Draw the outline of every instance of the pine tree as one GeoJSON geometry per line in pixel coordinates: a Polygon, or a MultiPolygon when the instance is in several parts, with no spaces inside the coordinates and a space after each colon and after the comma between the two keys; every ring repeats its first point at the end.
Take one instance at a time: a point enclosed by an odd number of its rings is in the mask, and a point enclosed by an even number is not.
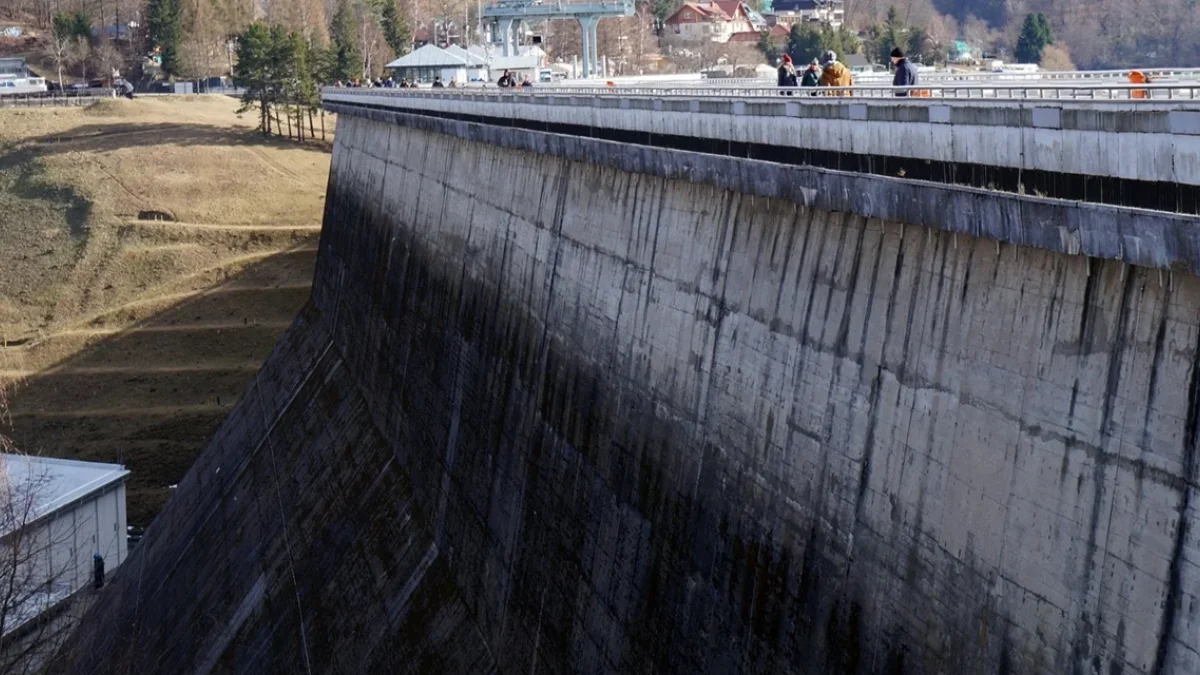
{"type": "Polygon", "coordinates": [[[161,50],[162,70],[169,75],[177,73],[179,68],[179,50],[182,34],[181,19],[182,9],[180,0],[151,0],[147,11],[148,15],[147,26],[150,42],[161,50]]]}
{"type": "Polygon", "coordinates": [[[332,27],[332,47],[334,54],[334,68],[331,74],[334,80],[349,81],[361,77],[362,73],[361,53],[359,48],[354,14],[347,0],[341,0],[339,7],[333,18],[332,27]]]}
{"type": "Polygon", "coordinates": [[[270,108],[271,102],[273,45],[271,31],[263,23],[253,23],[239,36],[237,47],[237,65],[235,83],[243,89],[241,113],[258,107],[260,115],[260,130],[265,134],[270,133],[270,108]]]}
{"type": "Polygon", "coordinates": [[[814,58],[823,58],[826,51],[834,51],[841,61],[848,55],[859,53],[861,42],[855,33],[844,24],[835,30],[827,24],[818,29],[807,22],[794,24],[791,30],[786,51],[792,58],[795,63],[802,64],[807,63],[814,58]]]}
{"type": "Polygon", "coordinates": [[[53,16],[52,23],[53,35],[57,38],[69,39],[82,38],[89,41],[92,37],[91,22],[87,15],[81,12],[70,13],[58,12],[53,16]]]}
{"type": "Polygon", "coordinates": [[[386,41],[393,51],[396,57],[402,56],[408,52],[412,43],[412,34],[407,22],[398,8],[396,0],[385,0],[382,8],[381,21],[381,26],[386,41]]]}
{"type": "Polygon", "coordinates": [[[812,58],[821,58],[823,50],[822,32],[807,22],[798,22],[793,25],[790,31],[786,51],[795,63],[800,64],[808,63],[812,58]]]}
{"type": "Polygon", "coordinates": [[[1023,63],[1040,63],[1046,46],[1054,44],[1053,31],[1046,16],[1041,13],[1027,15],[1022,28],[1015,51],[1016,58],[1023,63]]]}
{"type": "Polygon", "coordinates": [[[898,47],[907,53],[911,49],[910,32],[908,28],[899,17],[898,12],[895,6],[889,6],[884,24],[873,26],[868,30],[870,51],[876,60],[887,64],[892,50],[898,47]]]}

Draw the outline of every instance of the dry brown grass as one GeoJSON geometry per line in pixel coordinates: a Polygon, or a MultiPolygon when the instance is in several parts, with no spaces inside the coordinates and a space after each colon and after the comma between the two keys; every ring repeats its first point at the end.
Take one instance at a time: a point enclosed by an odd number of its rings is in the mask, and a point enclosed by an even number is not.
{"type": "Polygon", "coordinates": [[[12,395],[12,434],[25,451],[127,464],[133,472],[129,493],[130,522],[145,524],[169,493],[166,487],[179,479],[308,294],[329,166],[328,147],[264,139],[253,132],[253,118],[235,116],[236,101],[221,96],[104,101],[85,109],[0,110],[0,383],[24,379],[12,395]]]}

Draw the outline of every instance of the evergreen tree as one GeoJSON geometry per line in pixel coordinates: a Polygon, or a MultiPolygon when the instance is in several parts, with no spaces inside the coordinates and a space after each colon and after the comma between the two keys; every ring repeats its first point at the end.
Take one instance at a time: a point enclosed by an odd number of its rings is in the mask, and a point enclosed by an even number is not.
{"type": "Polygon", "coordinates": [[[840,60],[844,60],[847,55],[858,54],[862,44],[855,32],[843,25],[835,30],[827,25],[817,28],[808,22],[794,24],[791,30],[786,51],[797,64],[807,63],[814,58],[822,59],[826,51],[834,51],[840,60]]]}
{"type": "Polygon", "coordinates": [[[362,76],[362,64],[361,55],[358,43],[355,18],[348,0],[341,0],[339,7],[333,18],[332,27],[332,48],[334,55],[334,68],[331,75],[334,80],[348,81],[353,80],[362,76]]]}
{"type": "Polygon", "coordinates": [[[90,18],[82,12],[77,12],[72,16],[73,32],[74,36],[78,38],[82,38],[89,41],[92,39],[92,28],[90,18]]]}
{"type": "Polygon", "coordinates": [[[769,31],[763,31],[757,44],[758,49],[763,53],[768,63],[772,64],[776,64],[781,57],[782,51],[777,44],[770,40],[769,31]]]}
{"type": "Polygon", "coordinates": [[[58,12],[52,18],[52,30],[55,38],[70,40],[77,38],[88,40],[92,38],[91,22],[87,15],[81,12],[72,13],[58,12]]]}
{"type": "Polygon", "coordinates": [[[1054,44],[1053,32],[1048,20],[1043,13],[1027,14],[1020,34],[1015,51],[1016,58],[1023,63],[1040,63],[1046,46],[1054,44]]]}
{"type": "Polygon", "coordinates": [[[677,10],[682,3],[677,0],[651,0],[652,6],[652,12],[656,20],[656,32],[661,32],[662,22],[677,10]]]}
{"type": "Polygon", "coordinates": [[[272,97],[272,68],[273,48],[271,31],[263,23],[251,23],[239,37],[237,45],[237,65],[235,83],[244,89],[241,106],[238,112],[244,112],[258,107],[260,115],[260,130],[265,134],[269,133],[271,128],[270,108],[272,97]]]}
{"type": "Polygon", "coordinates": [[[810,22],[798,22],[793,25],[790,31],[786,51],[796,64],[804,64],[815,58],[821,58],[823,51],[822,31],[813,26],[810,22]]]}
{"type": "Polygon", "coordinates": [[[899,17],[895,6],[890,6],[883,24],[870,27],[867,31],[868,47],[867,53],[878,63],[888,63],[891,51],[897,46],[907,53],[912,51],[911,31],[899,17]]]}
{"type": "Polygon", "coordinates": [[[386,41],[393,51],[396,57],[404,55],[410,50],[412,42],[412,34],[407,22],[397,7],[397,0],[385,0],[382,9],[380,24],[386,41]]]}
{"type": "Polygon", "coordinates": [[[160,50],[163,71],[170,75],[177,73],[179,68],[179,49],[182,36],[181,16],[182,12],[181,0],[150,0],[147,12],[147,28],[150,42],[160,50]]]}

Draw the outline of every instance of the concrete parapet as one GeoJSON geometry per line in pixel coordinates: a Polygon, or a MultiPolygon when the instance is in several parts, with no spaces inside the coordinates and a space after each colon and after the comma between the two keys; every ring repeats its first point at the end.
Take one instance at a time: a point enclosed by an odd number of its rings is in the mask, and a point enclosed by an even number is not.
{"type": "Polygon", "coordinates": [[[696,99],[681,96],[657,99],[528,94],[508,95],[465,93],[450,95],[405,94],[394,91],[343,91],[326,92],[325,101],[513,119],[762,144],[866,155],[883,155],[943,162],[982,163],[1024,170],[1100,176],[1200,186],[1200,111],[1169,103],[1094,103],[1046,101],[950,101],[940,102],[795,96],[777,101],[696,99]]]}
{"type": "Polygon", "coordinates": [[[870,176],[698,153],[691,153],[534,131],[458,121],[375,108],[355,107],[330,101],[326,106],[339,114],[364,117],[517,150],[525,150],[628,172],[652,175],[760,197],[784,200],[830,212],[848,213],[1069,254],[1116,260],[1175,273],[1200,274],[1200,219],[1190,216],[1035,197],[877,176],[870,176]]]}

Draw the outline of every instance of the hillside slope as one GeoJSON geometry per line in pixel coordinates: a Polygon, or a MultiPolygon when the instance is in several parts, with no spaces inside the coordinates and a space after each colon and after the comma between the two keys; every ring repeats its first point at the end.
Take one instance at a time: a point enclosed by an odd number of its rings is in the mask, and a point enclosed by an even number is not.
{"type": "Polygon", "coordinates": [[[0,250],[11,252],[0,272],[0,380],[15,385],[10,432],[23,450],[57,456],[125,463],[133,471],[129,486],[129,522],[148,523],[259,366],[308,295],[329,163],[328,148],[265,140],[252,132],[250,118],[238,119],[232,99],[199,97],[105,102],[86,109],[0,110],[0,250]]]}

